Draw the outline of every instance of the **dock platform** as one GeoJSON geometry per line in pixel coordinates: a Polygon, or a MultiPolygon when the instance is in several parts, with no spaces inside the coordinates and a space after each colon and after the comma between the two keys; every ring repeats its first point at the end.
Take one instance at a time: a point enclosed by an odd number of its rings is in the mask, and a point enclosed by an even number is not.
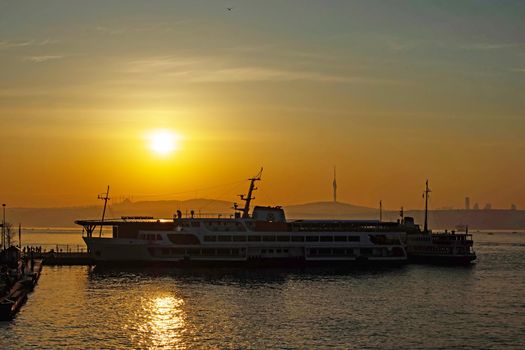
{"type": "Polygon", "coordinates": [[[42,259],[42,264],[46,266],[56,266],[63,265],[67,266],[82,265],[94,265],[94,262],[87,252],[45,252],[41,253],[34,253],[34,257],[38,259],[42,259]]]}

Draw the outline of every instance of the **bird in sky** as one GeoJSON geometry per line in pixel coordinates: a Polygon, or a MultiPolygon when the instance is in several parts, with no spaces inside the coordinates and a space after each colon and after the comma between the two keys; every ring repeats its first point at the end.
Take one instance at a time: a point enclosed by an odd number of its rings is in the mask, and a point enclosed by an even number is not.
{"type": "Polygon", "coordinates": [[[228,7],[227,9],[228,11],[232,11],[233,9],[233,7],[228,7]]]}

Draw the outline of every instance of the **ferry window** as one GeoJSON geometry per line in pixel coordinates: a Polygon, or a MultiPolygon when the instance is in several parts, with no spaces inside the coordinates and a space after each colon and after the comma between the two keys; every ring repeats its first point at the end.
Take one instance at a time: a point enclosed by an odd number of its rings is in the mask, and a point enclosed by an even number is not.
{"type": "Polygon", "coordinates": [[[382,254],[382,250],[380,249],[375,248],[374,250],[373,248],[373,256],[381,256],[382,254]]]}
{"type": "Polygon", "coordinates": [[[238,236],[233,236],[233,241],[239,242],[240,241],[246,241],[246,236],[242,235],[238,236]]]}
{"type": "Polygon", "coordinates": [[[205,235],[204,237],[204,241],[209,242],[218,240],[217,239],[217,237],[213,235],[205,235]]]}
{"type": "Polygon", "coordinates": [[[230,249],[217,249],[217,254],[223,256],[231,255],[230,254],[230,249]]]}
{"type": "Polygon", "coordinates": [[[233,236],[225,235],[219,235],[218,237],[218,241],[223,242],[227,242],[231,241],[232,237],[233,236]]]}
{"type": "Polygon", "coordinates": [[[159,234],[157,234],[156,239],[158,240],[162,240],[162,236],[159,234]]]}
{"type": "Polygon", "coordinates": [[[324,255],[326,256],[331,255],[331,249],[327,248],[322,248],[318,249],[319,256],[320,255],[324,255]]]}
{"type": "Polygon", "coordinates": [[[231,252],[232,255],[239,255],[239,249],[232,249],[231,252]]]}
{"type": "Polygon", "coordinates": [[[337,248],[333,249],[333,254],[336,255],[345,255],[345,251],[347,250],[340,248],[337,248]]]}
{"type": "Polygon", "coordinates": [[[339,242],[343,242],[347,241],[347,240],[346,236],[334,236],[334,241],[339,242]]]}
{"type": "Polygon", "coordinates": [[[384,235],[379,235],[373,234],[375,235],[369,235],[369,238],[372,243],[380,245],[381,244],[387,244],[387,237],[384,235]]]}
{"type": "Polygon", "coordinates": [[[365,256],[369,256],[372,255],[372,249],[370,248],[362,248],[360,251],[361,255],[365,256]]]}
{"type": "Polygon", "coordinates": [[[250,235],[249,237],[248,235],[248,241],[261,241],[261,236],[254,236],[250,235]]]}
{"type": "Polygon", "coordinates": [[[277,241],[286,242],[290,241],[290,236],[286,235],[279,235],[277,236],[276,237],[277,241]]]}
{"type": "Polygon", "coordinates": [[[172,254],[177,255],[183,255],[185,254],[185,250],[181,248],[172,248],[171,250],[172,254]]]}
{"type": "Polygon", "coordinates": [[[170,251],[169,248],[162,248],[162,254],[165,255],[169,255],[170,251]]]}
{"type": "Polygon", "coordinates": [[[283,249],[283,253],[288,253],[288,249],[283,249]]]}
{"type": "Polygon", "coordinates": [[[360,240],[360,236],[348,236],[348,241],[353,242],[359,242],[360,240]]]}
{"type": "Polygon", "coordinates": [[[281,253],[281,249],[277,249],[276,252],[277,253],[281,253]]]}
{"type": "Polygon", "coordinates": [[[319,241],[319,236],[306,236],[306,241],[309,242],[315,242],[319,241]]]}
{"type": "Polygon", "coordinates": [[[323,242],[329,242],[333,241],[333,236],[320,236],[320,241],[323,242]]]}
{"type": "Polygon", "coordinates": [[[215,255],[215,249],[205,248],[206,249],[202,249],[202,255],[212,256],[215,255]]]}
{"type": "Polygon", "coordinates": [[[262,248],[261,253],[265,254],[263,253],[266,253],[266,249],[263,249],[262,248]]]}
{"type": "Polygon", "coordinates": [[[273,236],[262,236],[262,240],[265,241],[275,241],[275,236],[271,235],[273,236]]]}
{"type": "Polygon", "coordinates": [[[200,249],[188,249],[187,252],[187,254],[192,256],[196,256],[200,255],[200,249]]]}
{"type": "Polygon", "coordinates": [[[296,242],[303,242],[304,240],[304,236],[300,236],[294,235],[295,236],[291,236],[291,241],[296,242]]]}
{"type": "Polygon", "coordinates": [[[172,243],[177,244],[188,244],[186,245],[195,244],[200,244],[200,243],[199,239],[195,236],[191,234],[168,234],[168,237],[172,243]]]}
{"type": "Polygon", "coordinates": [[[269,254],[270,253],[273,253],[273,249],[268,249],[269,254]]]}

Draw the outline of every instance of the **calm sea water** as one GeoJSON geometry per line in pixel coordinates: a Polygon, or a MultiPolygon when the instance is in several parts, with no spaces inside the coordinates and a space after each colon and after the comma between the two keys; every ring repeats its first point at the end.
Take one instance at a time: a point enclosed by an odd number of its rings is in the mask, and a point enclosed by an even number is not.
{"type": "MultiPolygon", "coordinates": [[[[318,269],[296,270],[151,270],[99,270],[86,267],[45,267],[37,288],[14,321],[0,324],[0,349],[47,349],[140,348],[163,349],[207,348],[262,349],[270,348],[283,349],[322,348],[351,349],[525,349],[525,233],[499,233],[475,233],[478,263],[470,267],[458,268],[411,265],[398,268],[365,270],[318,269]]],[[[24,233],[26,244],[81,244],[78,231],[42,232],[24,233]]]]}

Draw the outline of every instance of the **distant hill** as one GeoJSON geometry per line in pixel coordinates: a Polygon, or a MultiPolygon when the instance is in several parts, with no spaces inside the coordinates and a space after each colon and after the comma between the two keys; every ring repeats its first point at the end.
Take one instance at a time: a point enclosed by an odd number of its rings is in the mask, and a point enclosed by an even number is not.
{"type": "MultiPolygon", "coordinates": [[[[209,214],[228,213],[232,212],[231,208],[232,203],[224,201],[211,199],[193,199],[184,201],[171,200],[163,201],[142,201],[136,202],[126,201],[109,205],[106,214],[106,218],[118,218],[122,216],[149,216],[166,218],[170,218],[177,210],[181,210],[184,214],[194,210],[196,214],[203,213],[209,214]]],[[[25,226],[40,227],[69,227],[74,226],[74,221],[80,219],[97,219],[101,217],[102,209],[102,205],[96,206],[52,208],[10,208],[7,212],[7,221],[16,224],[21,223],[25,226]]]]}
{"type": "MultiPolygon", "coordinates": [[[[106,214],[106,218],[117,218],[123,216],[149,216],[167,218],[172,217],[177,210],[181,210],[184,216],[189,216],[192,209],[196,216],[202,215],[211,216],[221,214],[225,216],[233,214],[232,203],[227,201],[200,198],[182,201],[175,200],[147,201],[132,202],[128,200],[118,203],[109,205],[106,214]]],[[[21,223],[25,226],[48,227],[64,227],[73,226],[76,219],[99,219],[102,211],[101,205],[97,206],[50,208],[12,208],[8,210],[8,221],[15,223],[21,223]]],[[[287,217],[294,219],[302,218],[307,219],[321,218],[332,219],[347,219],[377,216],[377,209],[337,202],[315,202],[284,207],[287,217]]]]}
{"type": "Polygon", "coordinates": [[[173,200],[157,201],[141,201],[137,202],[125,201],[111,206],[111,211],[118,217],[126,215],[128,216],[135,215],[161,217],[172,217],[177,210],[181,210],[184,215],[187,210],[189,216],[190,210],[194,210],[196,214],[216,214],[220,213],[224,214],[229,213],[233,213],[232,206],[232,202],[212,199],[202,199],[193,199],[182,201],[173,200]]]}
{"type": "MultiPolygon", "coordinates": [[[[118,218],[122,216],[147,216],[171,218],[177,210],[181,210],[184,216],[189,216],[190,211],[194,209],[195,215],[217,216],[219,214],[226,216],[233,214],[232,203],[227,201],[201,198],[182,201],[173,200],[159,201],[142,201],[136,202],[126,201],[109,205],[106,215],[107,218],[118,218]]],[[[490,210],[437,210],[429,212],[429,228],[447,228],[454,229],[458,224],[468,225],[472,229],[506,229],[510,230],[525,229],[525,211],[519,210],[509,210],[494,209],[490,210]]],[[[24,226],[39,227],[74,227],[74,221],[80,219],[99,219],[102,211],[101,205],[95,206],[52,208],[7,208],[7,221],[15,225],[20,223],[24,226]]],[[[289,219],[379,219],[379,209],[338,202],[314,202],[283,207],[289,219]]],[[[405,211],[405,216],[413,216],[418,224],[423,225],[423,211],[419,210],[405,211]]],[[[383,211],[383,220],[396,221],[399,217],[399,213],[395,211],[383,211]]]]}

